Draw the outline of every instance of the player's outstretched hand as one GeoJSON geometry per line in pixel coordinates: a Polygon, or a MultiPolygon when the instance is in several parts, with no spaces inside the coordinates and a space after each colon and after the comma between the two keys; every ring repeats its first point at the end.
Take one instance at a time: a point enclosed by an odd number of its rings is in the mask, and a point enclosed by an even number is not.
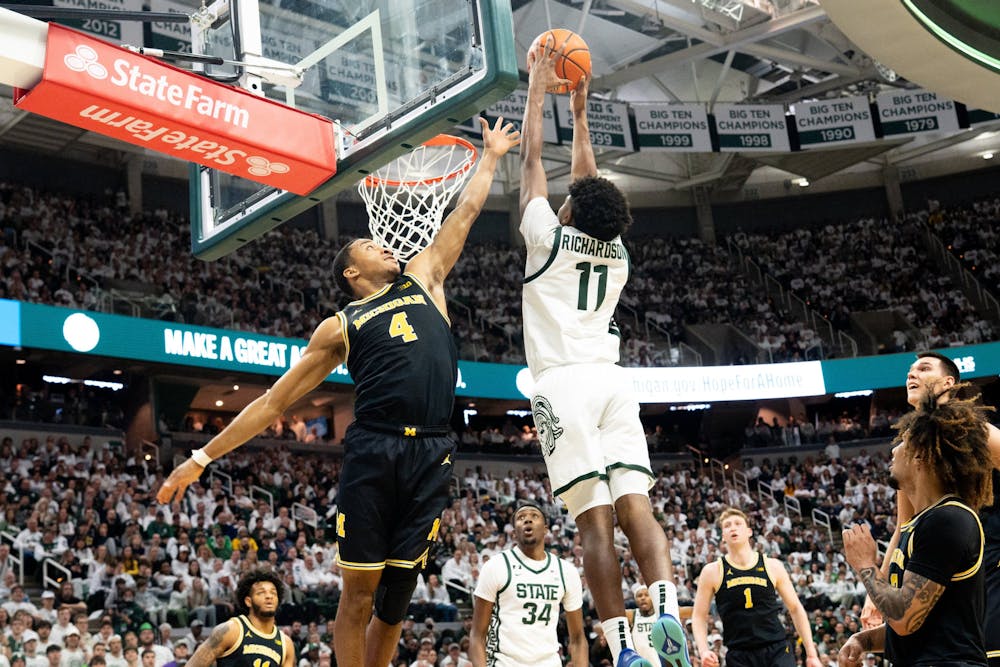
{"type": "Polygon", "coordinates": [[[513,123],[508,122],[504,125],[504,119],[501,115],[496,121],[492,129],[484,118],[480,117],[480,122],[482,129],[484,148],[499,157],[505,154],[514,146],[520,144],[520,132],[514,127],[513,123]]]}
{"type": "Polygon", "coordinates": [[[819,657],[806,657],[806,667],[824,667],[823,663],[819,657]]]}
{"type": "Polygon", "coordinates": [[[715,652],[710,650],[701,656],[701,667],[719,667],[720,662],[718,656],[715,652]]]}
{"type": "Polygon", "coordinates": [[[172,502],[182,500],[186,490],[192,483],[198,480],[205,469],[190,458],[173,470],[173,471],[157,492],[156,499],[161,504],[168,504],[172,502]]]}
{"type": "Polygon", "coordinates": [[[865,651],[863,646],[857,638],[857,633],[845,642],[838,655],[838,667],[858,667],[862,665],[862,661],[865,651]]]}
{"type": "Polygon", "coordinates": [[[572,112],[575,116],[585,115],[587,110],[587,100],[589,89],[589,81],[588,76],[584,75],[580,77],[579,82],[576,88],[570,91],[570,105],[572,112]]]}
{"type": "Polygon", "coordinates": [[[558,76],[555,71],[556,58],[561,58],[566,47],[565,43],[560,51],[554,48],[554,37],[550,34],[546,38],[543,50],[529,64],[529,90],[534,86],[540,86],[543,90],[550,91],[558,90],[562,86],[569,86],[571,82],[558,76]]]}
{"type": "Polygon", "coordinates": [[[867,630],[882,625],[884,621],[881,613],[874,604],[869,596],[866,595],[860,616],[861,628],[867,630]]]}
{"type": "Polygon", "coordinates": [[[850,566],[857,572],[870,567],[877,567],[877,545],[867,524],[858,524],[843,530],[844,555],[850,566]]]}

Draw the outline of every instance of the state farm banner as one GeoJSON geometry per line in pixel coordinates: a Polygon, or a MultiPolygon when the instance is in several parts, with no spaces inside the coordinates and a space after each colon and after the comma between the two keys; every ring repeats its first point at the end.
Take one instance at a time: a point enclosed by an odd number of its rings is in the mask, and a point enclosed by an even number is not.
{"type": "Polygon", "coordinates": [[[304,196],[337,172],[332,121],[296,110],[236,88],[230,87],[136,54],[53,23],[49,28],[42,81],[28,92],[18,91],[14,98],[16,107],[98,133],[304,196]]]}

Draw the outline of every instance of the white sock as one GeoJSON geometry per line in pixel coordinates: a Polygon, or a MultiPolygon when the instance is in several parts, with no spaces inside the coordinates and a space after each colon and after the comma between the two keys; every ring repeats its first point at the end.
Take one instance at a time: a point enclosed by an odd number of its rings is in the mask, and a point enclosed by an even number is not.
{"type": "Polygon", "coordinates": [[[612,660],[613,664],[617,664],[619,656],[623,649],[628,648],[634,649],[633,641],[626,617],[622,616],[608,619],[601,622],[608,644],[612,654],[612,660]]]}
{"type": "Polygon", "coordinates": [[[667,614],[671,615],[680,623],[679,607],[677,599],[677,589],[673,582],[665,580],[661,580],[654,583],[648,587],[649,593],[652,599],[657,615],[667,614]]]}

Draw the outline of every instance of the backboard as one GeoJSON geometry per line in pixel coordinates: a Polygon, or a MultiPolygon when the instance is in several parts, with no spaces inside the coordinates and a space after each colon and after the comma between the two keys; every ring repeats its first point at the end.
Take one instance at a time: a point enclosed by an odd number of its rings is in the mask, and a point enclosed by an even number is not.
{"type": "MultiPolygon", "coordinates": [[[[205,73],[217,78],[227,77],[247,89],[305,111],[330,118],[338,125],[338,173],[305,198],[197,165],[191,165],[192,251],[206,261],[219,258],[308,208],[356,184],[363,176],[426,140],[458,124],[508,94],[518,83],[510,0],[219,0],[191,17],[191,50],[253,65],[205,65],[205,73]]],[[[173,0],[160,0],[161,6],[173,4],[173,0]]]]}

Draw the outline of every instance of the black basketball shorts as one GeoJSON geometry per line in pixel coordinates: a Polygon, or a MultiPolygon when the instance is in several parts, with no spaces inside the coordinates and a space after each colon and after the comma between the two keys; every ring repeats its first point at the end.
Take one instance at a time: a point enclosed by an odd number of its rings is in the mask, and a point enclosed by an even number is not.
{"type": "Polygon", "coordinates": [[[339,550],[337,561],[342,568],[357,570],[380,570],[386,566],[414,569],[426,568],[430,545],[437,539],[441,514],[448,503],[455,443],[451,438],[443,436],[413,437],[373,430],[352,423],[345,436],[345,457],[340,479],[336,533],[339,550]]]}
{"type": "Polygon", "coordinates": [[[730,649],[726,655],[726,667],[796,667],[795,658],[787,641],[781,641],[767,646],[751,649],[730,649]]]}

